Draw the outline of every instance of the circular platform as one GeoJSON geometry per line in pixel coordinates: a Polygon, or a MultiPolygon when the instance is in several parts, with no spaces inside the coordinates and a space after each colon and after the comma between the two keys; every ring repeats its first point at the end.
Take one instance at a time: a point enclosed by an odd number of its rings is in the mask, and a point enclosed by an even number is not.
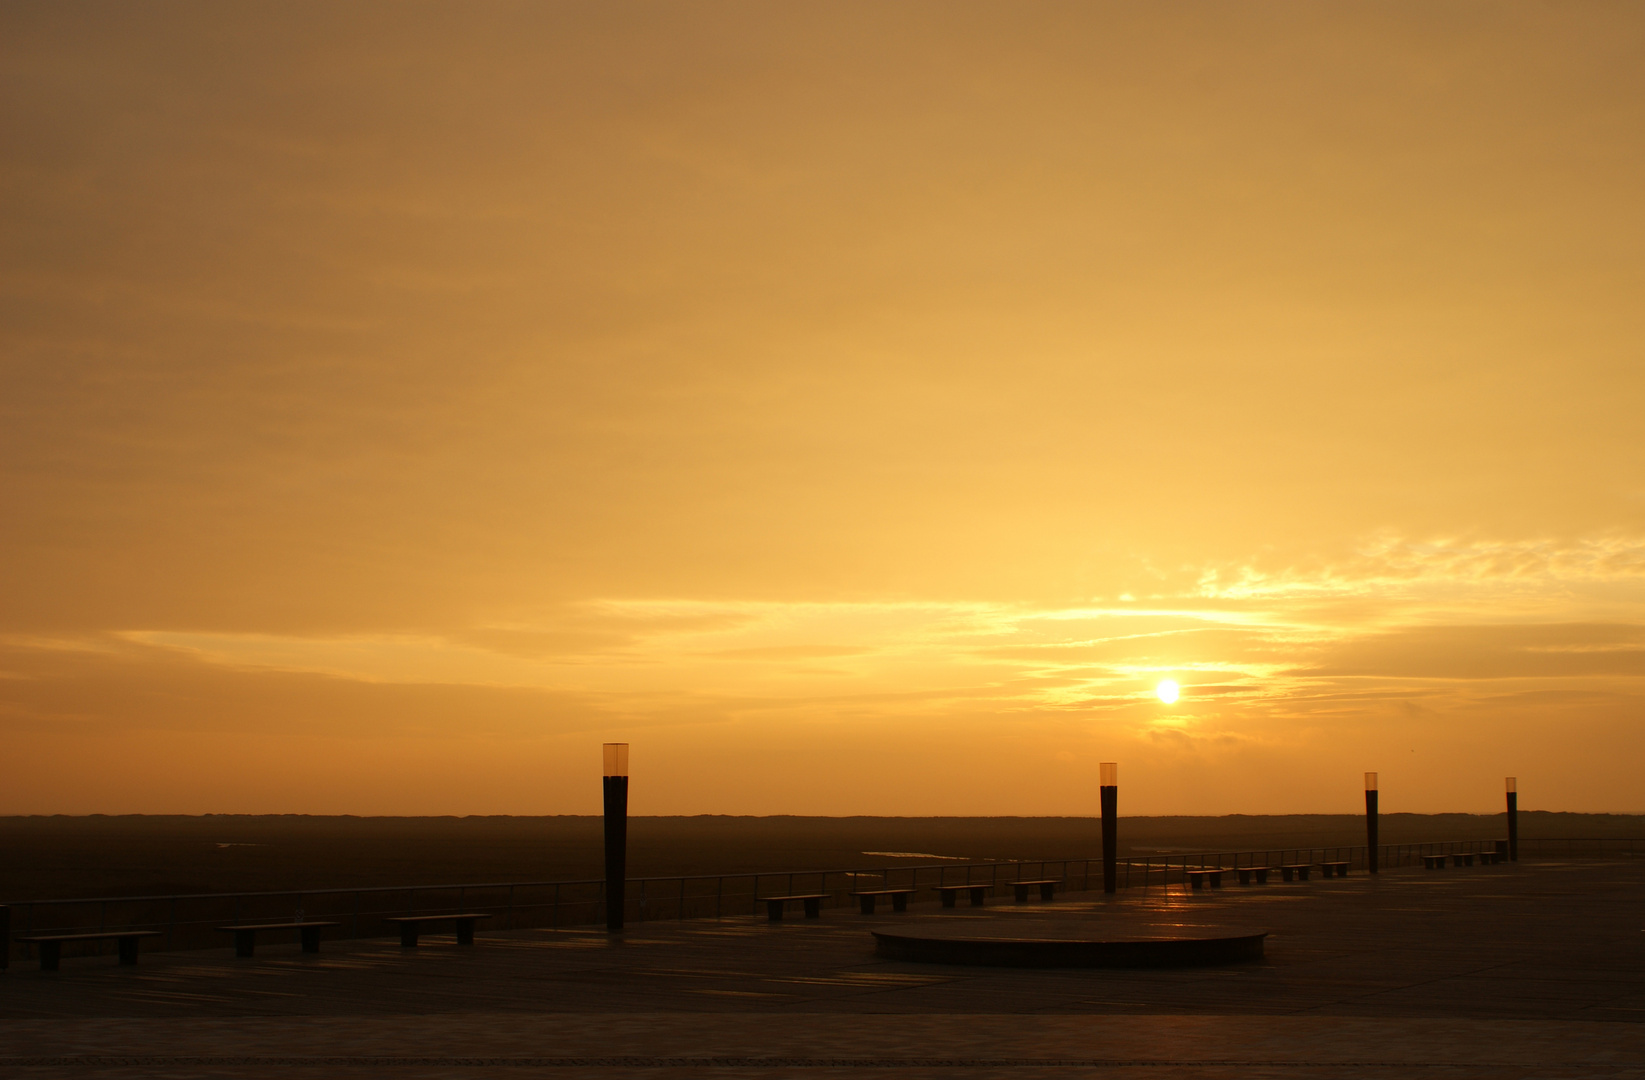
{"type": "Polygon", "coordinates": [[[934,922],[887,931],[873,931],[878,955],[891,959],[928,963],[1035,968],[1143,968],[1209,966],[1262,960],[1267,933],[1244,928],[1088,917],[1022,919],[1008,917],[934,922]]]}

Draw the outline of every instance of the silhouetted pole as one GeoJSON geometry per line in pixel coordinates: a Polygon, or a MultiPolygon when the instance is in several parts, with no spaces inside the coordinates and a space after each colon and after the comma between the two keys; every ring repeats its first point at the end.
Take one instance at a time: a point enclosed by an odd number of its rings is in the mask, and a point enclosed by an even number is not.
{"type": "Polygon", "coordinates": [[[1508,839],[1508,856],[1511,861],[1517,861],[1518,843],[1517,812],[1517,777],[1506,777],[1506,808],[1508,839]]]}
{"type": "Polygon", "coordinates": [[[1106,762],[1100,764],[1100,791],[1102,820],[1104,892],[1111,895],[1117,891],[1117,763],[1106,762]]]}
{"type": "Polygon", "coordinates": [[[626,867],[626,837],[628,794],[628,743],[608,743],[603,746],[604,768],[603,780],[607,919],[608,931],[621,931],[624,926],[626,867]]]}
{"type": "Polygon", "coordinates": [[[1368,845],[1367,866],[1369,874],[1377,874],[1379,866],[1378,835],[1378,773],[1367,771],[1364,775],[1365,785],[1366,824],[1368,845]]]}

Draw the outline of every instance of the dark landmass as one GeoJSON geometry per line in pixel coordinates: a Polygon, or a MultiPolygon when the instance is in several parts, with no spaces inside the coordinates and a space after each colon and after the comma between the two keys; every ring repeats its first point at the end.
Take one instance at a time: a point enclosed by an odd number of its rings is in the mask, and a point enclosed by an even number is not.
{"type": "MultiPolygon", "coordinates": [[[[135,816],[41,816],[0,818],[0,900],[436,884],[594,879],[603,873],[600,817],[511,817],[135,816]]],[[[695,817],[631,818],[629,868],[633,877],[847,868],[933,863],[939,857],[974,861],[1099,856],[1100,828],[1095,818],[695,817]]],[[[1120,853],[1135,856],[1364,843],[1363,818],[1353,815],[1218,816],[1124,818],[1120,853]]],[[[1503,815],[1382,815],[1381,841],[1387,843],[1496,838],[1505,834],[1503,815]]],[[[1645,837],[1645,816],[1521,812],[1521,836],[1528,838],[1645,837]]]]}

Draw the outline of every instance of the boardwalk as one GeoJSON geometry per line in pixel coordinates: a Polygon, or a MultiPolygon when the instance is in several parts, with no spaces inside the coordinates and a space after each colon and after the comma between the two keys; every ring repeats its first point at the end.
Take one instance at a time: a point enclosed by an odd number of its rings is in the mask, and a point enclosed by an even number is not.
{"type": "MultiPolygon", "coordinates": [[[[987,1075],[1384,1076],[1645,1076],[1645,859],[1529,863],[1211,891],[1130,892],[1110,904],[1188,923],[1232,920],[1273,930],[1266,964],[1186,971],[1031,971],[932,967],[883,961],[873,956],[869,927],[980,917],[968,910],[863,917],[843,908],[773,926],[756,919],[642,924],[615,942],[596,930],[525,931],[483,937],[471,951],[436,936],[415,952],[388,941],[330,942],[317,957],[271,943],[247,961],[220,951],[145,954],[139,968],[117,968],[109,957],[67,960],[55,975],[17,964],[0,977],[0,1068],[20,1076],[597,1076],[987,1075]]],[[[1053,906],[1073,913],[1102,907],[1100,896],[1070,895],[1053,906]]],[[[1009,918],[1016,907],[1004,898],[980,918],[1009,918]]]]}

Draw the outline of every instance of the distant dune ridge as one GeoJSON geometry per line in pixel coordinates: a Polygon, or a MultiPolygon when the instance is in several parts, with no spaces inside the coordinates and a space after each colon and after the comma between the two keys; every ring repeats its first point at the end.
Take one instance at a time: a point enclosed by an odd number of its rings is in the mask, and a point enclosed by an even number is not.
{"type": "MultiPolygon", "coordinates": [[[[601,818],[590,816],[524,817],[372,817],[288,815],[0,817],[0,850],[6,870],[0,900],[393,885],[594,879],[601,871],[601,818]]],[[[630,873],[635,876],[845,868],[954,859],[992,860],[1095,857],[1101,850],[1097,819],[1076,817],[902,818],[892,817],[632,817],[630,825],[630,873]]],[[[1363,819],[1354,815],[1215,816],[1123,818],[1121,852],[1135,855],[1364,843],[1363,819]]],[[[1383,844],[1504,836],[1503,815],[1385,815],[1380,819],[1383,844]]],[[[1533,812],[1521,813],[1522,837],[1645,837],[1645,816],[1533,812]]]]}

